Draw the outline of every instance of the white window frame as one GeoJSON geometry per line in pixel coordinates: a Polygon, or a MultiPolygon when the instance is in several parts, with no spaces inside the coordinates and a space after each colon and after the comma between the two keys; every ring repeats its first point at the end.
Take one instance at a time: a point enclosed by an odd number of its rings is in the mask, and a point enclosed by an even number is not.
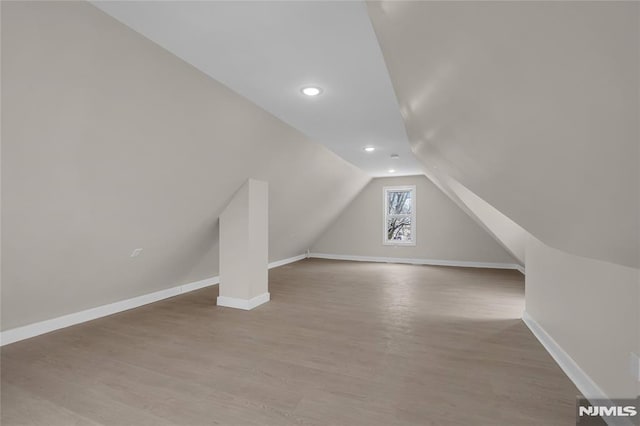
{"type": "Polygon", "coordinates": [[[383,187],[383,245],[398,246],[416,246],[417,235],[416,232],[416,207],[417,203],[416,192],[416,185],[407,185],[405,186],[387,186],[383,187]],[[411,240],[404,242],[395,241],[387,239],[387,219],[391,216],[399,216],[397,215],[388,215],[388,192],[396,192],[400,191],[411,191],[412,209],[412,213],[409,215],[401,215],[411,217],[411,240]]]}

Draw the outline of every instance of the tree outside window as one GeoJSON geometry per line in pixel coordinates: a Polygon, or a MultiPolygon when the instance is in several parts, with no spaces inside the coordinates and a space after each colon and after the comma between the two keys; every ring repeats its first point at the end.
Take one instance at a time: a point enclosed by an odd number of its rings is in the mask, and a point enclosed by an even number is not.
{"type": "Polygon", "coordinates": [[[384,187],[384,235],[383,244],[390,245],[415,245],[415,211],[416,193],[415,186],[403,186],[401,187],[384,187]]]}

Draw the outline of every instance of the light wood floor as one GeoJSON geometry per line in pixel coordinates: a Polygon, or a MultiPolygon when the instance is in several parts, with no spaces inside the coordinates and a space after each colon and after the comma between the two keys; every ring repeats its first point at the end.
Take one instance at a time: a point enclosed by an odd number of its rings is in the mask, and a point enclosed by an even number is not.
{"type": "Polygon", "coordinates": [[[217,286],[3,347],[1,362],[1,425],[270,425],[509,425],[574,425],[574,401],[578,392],[521,321],[524,287],[522,275],[514,271],[308,260],[270,270],[271,302],[249,312],[216,307],[217,286]]]}

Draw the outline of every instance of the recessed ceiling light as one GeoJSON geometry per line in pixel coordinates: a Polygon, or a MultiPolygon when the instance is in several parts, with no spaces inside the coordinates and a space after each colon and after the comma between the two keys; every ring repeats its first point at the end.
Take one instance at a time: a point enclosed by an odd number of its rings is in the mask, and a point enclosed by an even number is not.
{"type": "Polygon", "coordinates": [[[312,86],[309,86],[302,88],[301,91],[304,95],[312,97],[320,95],[322,93],[322,89],[318,87],[312,86]]]}
{"type": "Polygon", "coordinates": [[[397,154],[391,154],[390,157],[392,159],[398,159],[399,157],[399,155],[397,154]]]}
{"type": "Polygon", "coordinates": [[[364,151],[368,152],[372,152],[375,151],[375,147],[369,146],[365,147],[364,146],[364,151]]]}
{"type": "Polygon", "coordinates": [[[388,172],[391,173],[395,173],[395,170],[393,169],[389,169],[388,172]]]}

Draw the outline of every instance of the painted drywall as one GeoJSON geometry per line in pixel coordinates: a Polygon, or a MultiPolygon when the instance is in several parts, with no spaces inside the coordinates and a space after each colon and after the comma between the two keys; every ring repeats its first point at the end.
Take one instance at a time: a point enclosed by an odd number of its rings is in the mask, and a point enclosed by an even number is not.
{"type": "Polygon", "coordinates": [[[451,177],[546,244],[569,253],[632,267],[640,266],[640,128],[638,124],[640,106],[640,2],[436,2],[392,1],[368,3],[369,12],[397,95],[413,151],[427,166],[451,177]]]}
{"type": "Polygon", "coordinates": [[[632,376],[631,353],[638,351],[637,338],[640,325],[640,307],[638,303],[639,273],[637,269],[575,256],[552,248],[532,237],[527,244],[526,311],[573,359],[608,397],[632,398],[639,394],[638,381],[632,376]]]}
{"type": "Polygon", "coordinates": [[[419,161],[412,155],[391,82],[363,1],[105,1],[95,0],[93,4],[143,35],[294,127],[300,130],[372,176],[387,176],[389,154],[396,153],[401,156],[393,165],[399,175],[419,174],[421,170],[419,161]],[[322,95],[314,98],[300,96],[300,90],[306,85],[317,85],[323,89],[322,95]],[[372,144],[378,148],[374,155],[362,155],[362,146],[372,144]]]}
{"type": "Polygon", "coordinates": [[[445,194],[496,241],[523,266],[525,261],[526,242],[531,235],[517,224],[455,180],[449,176],[441,174],[435,170],[425,166],[425,175],[445,194]]]}
{"type": "Polygon", "coordinates": [[[219,297],[239,299],[247,301],[268,292],[268,183],[249,179],[234,195],[232,199],[220,216],[220,276],[219,297]]]}
{"type": "Polygon", "coordinates": [[[639,139],[637,121],[639,114],[639,4],[630,2],[406,2],[368,2],[369,11],[389,69],[413,149],[425,166],[426,172],[448,196],[519,259],[525,259],[527,312],[608,397],[631,395],[640,390],[631,370],[631,351],[640,351],[638,256],[639,234],[639,139]]]}
{"type": "Polygon", "coordinates": [[[364,173],[269,114],[89,4],[82,2],[2,2],[2,330],[8,329],[218,275],[218,217],[236,190],[250,177],[269,183],[269,260],[274,261],[303,253],[370,179],[364,173]],[[129,257],[134,248],[144,248],[139,257],[129,257]]]}
{"type": "Polygon", "coordinates": [[[398,258],[507,263],[519,263],[509,254],[488,234],[457,206],[428,179],[422,175],[416,176],[373,179],[313,245],[311,251],[315,253],[398,258]],[[416,185],[416,223],[417,237],[415,246],[395,246],[383,245],[383,187],[398,185],[416,185]]]}

